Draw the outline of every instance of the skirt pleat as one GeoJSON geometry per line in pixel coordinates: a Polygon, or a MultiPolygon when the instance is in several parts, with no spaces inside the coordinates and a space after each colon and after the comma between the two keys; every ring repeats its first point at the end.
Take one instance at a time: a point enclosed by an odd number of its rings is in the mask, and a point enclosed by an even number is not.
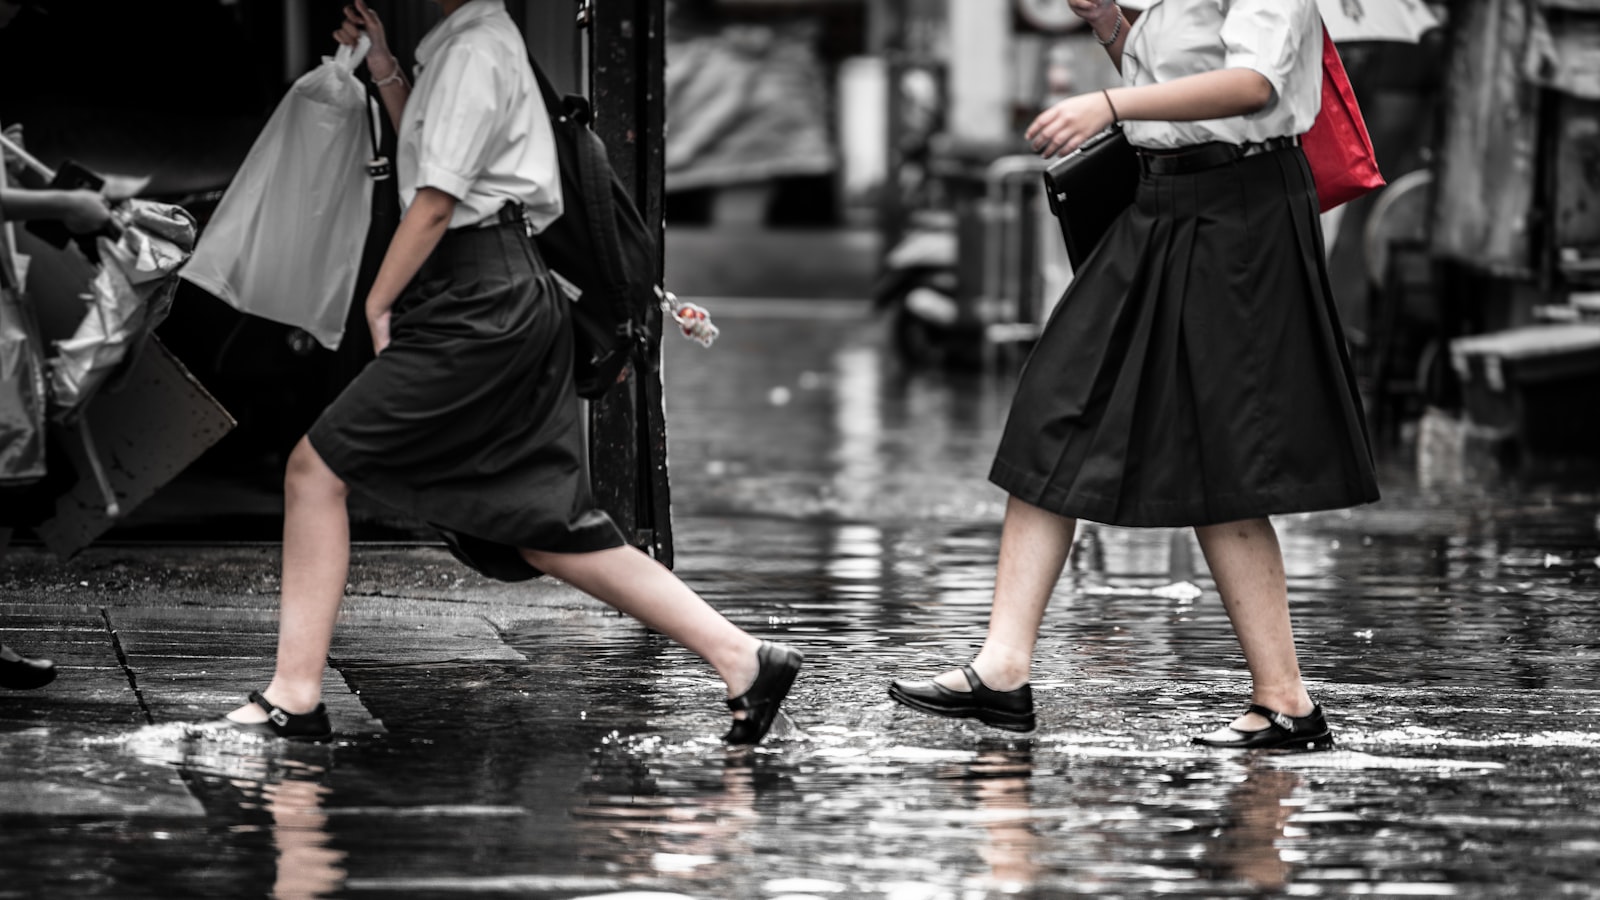
{"type": "Polygon", "coordinates": [[[1023,371],[990,478],[1017,498],[1058,514],[1116,525],[1143,526],[1205,525],[1269,515],[1350,506],[1378,499],[1362,408],[1327,279],[1314,191],[1302,152],[1289,148],[1194,174],[1143,177],[1133,206],[1119,218],[1054,310],[1023,371]]]}

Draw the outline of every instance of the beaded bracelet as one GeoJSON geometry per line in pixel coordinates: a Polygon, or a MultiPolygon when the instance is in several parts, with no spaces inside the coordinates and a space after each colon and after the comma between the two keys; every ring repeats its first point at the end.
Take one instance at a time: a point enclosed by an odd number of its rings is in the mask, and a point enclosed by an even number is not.
{"type": "Polygon", "coordinates": [[[1107,47],[1114,45],[1120,37],[1124,20],[1121,12],[1120,7],[1114,7],[1116,10],[1116,19],[1114,25],[1113,30],[1109,39],[1100,39],[1096,33],[1096,39],[1100,45],[1107,47]]]}

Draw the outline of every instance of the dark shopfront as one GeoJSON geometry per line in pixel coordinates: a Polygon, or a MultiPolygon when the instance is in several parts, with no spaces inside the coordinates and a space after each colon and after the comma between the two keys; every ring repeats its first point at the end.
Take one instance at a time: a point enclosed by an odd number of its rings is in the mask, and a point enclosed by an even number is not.
{"type": "MultiPolygon", "coordinates": [[[[1436,329],[1412,380],[1422,398],[1455,420],[1457,438],[1503,465],[1593,459],[1600,446],[1600,420],[1591,414],[1600,384],[1600,200],[1600,2],[1589,0],[1477,0],[1453,3],[1426,230],[1420,235],[1433,263],[1432,279],[1412,279],[1391,271],[1400,305],[1409,293],[1430,296],[1436,329]]],[[[1404,263],[1405,251],[1390,258],[1404,263]]]]}
{"type": "MultiPolygon", "coordinates": [[[[158,5],[52,0],[25,11],[0,37],[0,124],[21,123],[30,152],[52,166],[70,158],[101,172],[150,177],[142,196],[183,204],[203,222],[289,83],[329,53],[343,4],[337,0],[178,0],[158,5]]],[[[109,534],[110,539],[278,539],[280,526],[282,467],[288,452],[307,426],[371,355],[363,317],[356,302],[340,350],[328,352],[297,330],[245,316],[185,282],[158,337],[238,421],[237,427],[109,534]]],[[[531,49],[563,90],[587,85],[614,164],[651,222],[661,222],[660,176],[662,0],[614,0],[599,4],[507,0],[507,8],[523,27],[531,49]],[[589,72],[579,71],[585,45],[592,47],[589,72]]],[[[635,376],[590,408],[593,479],[602,501],[643,545],[670,559],[671,545],[659,379],[635,376]]],[[[439,14],[437,6],[403,0],[371,0],[402,59],[439,14]]],[[[356,294],[364,294],[399,214],[392,191],[376,191],[372,226],[356,294]]],[[[426,532],[357,501],[352,508],[356,538],[427,538],[426,532]]]]}

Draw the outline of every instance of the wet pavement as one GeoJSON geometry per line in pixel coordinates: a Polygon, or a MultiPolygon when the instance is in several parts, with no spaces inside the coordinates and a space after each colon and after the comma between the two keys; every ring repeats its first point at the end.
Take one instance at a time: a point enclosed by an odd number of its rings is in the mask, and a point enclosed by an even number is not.
{"type": "Polygon", "coordinates": [[[679,647],[561,586],[486,583],[428,544],[360,546],[327,686],[340,741],[310,747],[227,737],[202,724],[269,676],[278,559],[273,545],[99,546],[66,565],[25,547],[0,562],[1,636],[63,662],[62,679],[40,692],[0,694],[0,897],[256,896],[838,898],[969,900],[994,897],[1299,896],[1600,897],[1600,493],[1593,479],[1422,488],[1404,452],[1384,467],[1385,500],[1368,508],[1279,519],[1304,670],[1338,731],[1334,752],[1241,755],[1193,748],[1186,738],[1232,717],[1246,700],[1243,666],[1194,540],[1187,532],[1085,527],[1045,624],[1034,684],[1042,725],[1027,737],[914,715],[886,701],[889,677],[933,673],[972,654],[986,621],[1003,495],[983,482],[1011,378],[902,372],[857,304],[713,304],[724,337],[713,350],[669,344],[671,446],[679,573],[743,627],[801,645],[809,660],[775,735],[757,751],[724,750],[719,683],[679,647]]]}

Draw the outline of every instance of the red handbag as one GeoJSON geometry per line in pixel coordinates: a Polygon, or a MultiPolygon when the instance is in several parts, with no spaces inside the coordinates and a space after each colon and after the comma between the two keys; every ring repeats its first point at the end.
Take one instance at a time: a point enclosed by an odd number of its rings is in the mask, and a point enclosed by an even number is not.
{"type": "Polygon", "coordinates": [[[1378,168],[1372,144],[1353,91],[1334,43],[1324,27],[1322,102],[1320,111],[1312,127],[1302,138],[1302,147],[1310,166],[1322,212],[1327,211],[1385,185],[1385,181],[1378,168]]]}

